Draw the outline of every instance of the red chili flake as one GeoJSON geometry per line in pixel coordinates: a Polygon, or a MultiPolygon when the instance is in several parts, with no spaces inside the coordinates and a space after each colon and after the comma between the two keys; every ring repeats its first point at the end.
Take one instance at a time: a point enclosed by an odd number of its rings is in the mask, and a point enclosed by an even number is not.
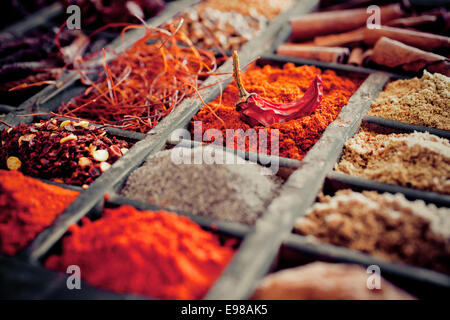
{"type": "Polygon", "coordinates": [[[120,158],[122,155],[121,149],[120,147],[116,145],[111,145],[107,150],[109,154],[109,156],[115,159],[120,158]]]}

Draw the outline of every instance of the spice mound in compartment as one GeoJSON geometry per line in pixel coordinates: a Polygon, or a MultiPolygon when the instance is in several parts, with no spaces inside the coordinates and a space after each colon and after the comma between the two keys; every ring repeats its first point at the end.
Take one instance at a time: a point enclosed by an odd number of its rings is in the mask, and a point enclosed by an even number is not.
{"type": "Polygon", "coordinates": [[[283,270],[269,275],[262,280],[254,293],[252,298],[256,300],[410,300],[414,298],[402,290],[396,287],[384,279],[382,279],[382,287],[379,289],[368,289],[367,284],[368,276],[366,270],[361,267],[356,265],[316,262],[295,268],[283,270]]]}
{"type": "Polygon", "coordinates": [[[335,197],[325,196],[319,196],[320,202],[314,205],[306,215],[298,220],[295,226],[295,231],[300,234],[310,236],[314,239],[372,254],[381,258],[395,262],[399,262],[426,268],[445,273],[450,275],[450,209],[427,205],[421,200],[410,202],[401,194],[394,195],[386,193],[382,194],[366,191],[360,193],[349,190],[337,191],[335,197]]]}
{"type": "MultiPolygon", "coordinates": [[[[285,103],[297,100],[302,97],[316,75],[320,75],[323,82],[323,99],[313,114],[281,124],[275,123],[269,127],[255,126],[254,130],[267,130],[269,142],[275,138],[271,134],[273,129],[279,129],[279,155],[284,157],[302,160],[306,154],[320,138],[322,134],[330,123],[336,119],[342,107],[347,104],[349,99],[357,89],[361,81],[338,75],[332,70],[322,71],[318,68],[313,66],[301,66],[297,67],[291,63],[287,63],[282,68],[268,65],[263,67],[253,66],[242,75],[243,82],[248,92],[253,92],[275,103],[285,103]]],[[[204,106],[195,117],[194,115],[193,121],[202,121],[202,132],[205,141],[213,138],[204,133],[209,129],[218,129],[222,131],[223,136],[227,138],[226,129],[239,129],[246,130],[251,127],[240,118],[240,114],[236,109],[235,104],[239,99],[237,85],[233,82],[224,90],[221,103],[219,97],[209,104],[210,108],[204,106]],[[215,116],[211,111],[215,111],[215,116]]],[[[244,133],[236,132],[237,137],[234,147],[256,152],[258,147],[248,143],[248,139],[244,139],[244,133]]]]}
{"type": "Polygon", "coordinates": [[[277,15],[281,10],[290,6],[293,1],[247,1],[244,7],[241,0],[226,1],[218,0],[207,0],[196,6],[185,10],[182,16],[185,20],[182,30],[189,36],[193,43],[204,48],[216,48],[224,50],[237,50],[248,41],[259,34],[260,31],[265,28],[269,21],[277,15]]]}
{"type": "Polygon", "coordinates": [[[149,158],[143,166],[132,173],[121,191],[122,195],[131,198],[153,203],[172,209],[222,220],[253,224],[262,213],[275,194],[280,184],[275,178],[263,175],[264,167],[246,161],[232,154],[210,147],[194,148],[196,149],[179,148],[163,151],[149,158]],[[210,156],[217,163],[207,164],[205,159],[210,156]],[[195,164],[195,159],[203,159],[201,164],[195,164]]]}
{"type": "Polygon", "coordinates": [[[78,192],[47,184],[35,179],[27,177],[17,171],[12,171],[0,170],[0,253],[8,255],[14,255],[22,249],[42,231],[47,227],[51,225],[58,215],[62,213],[65,209],[77,196],[78,192]]]}
{"type": "Polygon", "coordinates": [[[50,269],[66,272],[67,266],[75,264],[82,269],[82,278],[92,285],[116,292],[143,295],[153,298],[170,299],[201,299],[221,273],[224,268],[230,261],[234,252],[230,244],[221,245],[217,236],[202,229],[188,218],[164,211],[139,211],[129,206],[122,206],[116,209],[106,209],[102,218],[93,222],[86,218],[82,220],[82,226],[74,225],[69,229],[70,234],[62,240],[62,256],[54,255],[49,257],[45,264],[50,269]]]}
{"type": "Polygon", "coordinates": [[[450,144],[448,140],[428,133],[415,132],[410,134],[378,134],[364,129],[346,143],[340,163],[336,165],[336,170],[345,173],[392,184],[428,191],[432,191],[445,194],[450,194],[450,144]]]}
{"type": "Polygon", "coordinates": [[[19,170],[27,175],[73,185],[86,186],[92,182],[105,171],[130,148],[131,144],[126,141],[109,136],[104,129],[97,128],[84,121],[59,121],[54,119],[28,125],[22,124],[16,127],[2,130],[0,136],[2,146],[0,150],[0,169],[19,170]]]}
{"type": "Polygon", "coordinates": [[[431,74],[425,71],[421,78],[415,78],[408,80],[399,80],[389,83],[373,104],[368,114],[399,121],[446,130],[450,130],[450,78],[438,73],[431,74]]]}

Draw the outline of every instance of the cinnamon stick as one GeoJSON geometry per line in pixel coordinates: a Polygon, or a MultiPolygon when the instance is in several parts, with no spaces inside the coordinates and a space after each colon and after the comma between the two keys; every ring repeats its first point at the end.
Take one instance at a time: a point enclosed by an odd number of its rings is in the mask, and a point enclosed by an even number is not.
{"type": "Polygon", "coordinates": [[[341,47],[357,42],[360,42],[364,40],[364,31],[363,27],[358,29],[354,30],[348,32],[323,36],[318,36],[314,38],[313,42],[315,46],[341,47]]]}
{"type": "Polygon", "coordinates": [[[438,17],[435,15],[425,14],[425,15],[409,17],[396,19],[393,20],[388,22],[387,25],[393,27],[399,27],[408,28],[425,25],[428,24],[435,23],[438,21],[438,17]]]}
{"type": "Polygon", "coordinates": [[[375,63],[392,68],[400,67],[404,70],[417,72],[425,68],[434,70],[434,72],[438,72],[448,76],[450,75],[449,62],[447,58],[433,53],[424,51],[419,49],[385,37],[382,37],[375,45],[371,58],[375,63]]]}
{"type": "Polygon", "coordinates": [[[331,47],[327,47],[307,46],[294,44],[290,43],[287,43],[280,46],[277,51],[277,54],[300,58],[309,59],[327,62],[344,63],[345,59],[349,54],[349,48],[331,47]]]}
{"type": "MultiPolygon", "coordinates": [[[[316,36],[320,36],[335,33],[345,32],[365,26],[370,15],[367,12],[365,7],[360,9],[355,9],[335,11],[312,13],[308,15],[291,19],[290,21],[292,29],[291,36],[291,40],[295,40],[298,41],[310,39],[316,36]]],[[[404,13],[399,3],[381,7],[381,24],[391,20],[402,17],[404,13]]]]}
{"type": "Polygon", "coordinates": [[[382,26],[378,29],[372,29],[364,28],[364,42],[369,45],[374,45],[381,37],[385,37],[402,42],[403,43],[415,47],[429,51],[431,51],[437,48],[450,48],[450,38],[444,36],[436,35],[429,33],[391,27],[386,26],[382,26]]]}
{"type": "Polygon", "coordinates": [[[363,62],[363,56],[364,52],[362,48],[358,47],[355,47],[351,52],[347,63],[356,66],[361,66],[363,62]]]}

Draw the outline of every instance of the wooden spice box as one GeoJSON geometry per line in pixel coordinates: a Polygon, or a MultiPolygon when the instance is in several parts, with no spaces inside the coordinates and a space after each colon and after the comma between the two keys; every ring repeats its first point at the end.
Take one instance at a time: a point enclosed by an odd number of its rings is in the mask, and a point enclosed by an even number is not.
{"type": "MultiPolygon", "coordinates": [[[[365,74],[367,78],[355,93],[334,122],[330,124],[320,139],[301,162],[293,159],[280,158],[280,167],[288,172],[278,197],[274,199],[253,228],[241,224],[214,220],[182,212],[177,213],[187,216],[206,229],[214,230],[224,237],[235,237],[241,242],[234,258],[208,293],[205,299],[248,299],[257,283],[268,272],[313,261],[349,262],[366,266],[372,264],[380,264],[384,277],[421,298],[450,292],[450,277],[424,269],[391,263],[343,248],[324,244],[310,244],[302,236],[291,234],[295,222],[315,201],[318,193],[324,187],[333,191],[346,187],[393,192],[400,191],[411,197],[405,190],[390,189],[370,181],[363,183],[354,177],[338,175],[331,170],[340,157],[345,142],[357,132],[363,120],[380,122],[365,115],[374,100],[392,75],[368,69],[291,58],[287,59],[270,54],[264,55],[260,63],[278,63],[313,64],[320,68],[332,69],[342,72],[365,74]]],[[[131,295],[111,293],[83,284],[83,290],[66,290],[65,275],[50,271],[42,267],[42,261],[50,254],[56,252],[69,226],[79,222],[82,217],[98,218],[103,207],[129,204],[139,209],[159,209],[159,207],[118,196],[117,192],[132,171],[139,167],[148,157],[175,143],[188,147],[197,146],[198,142],[186,140],[181,144],[169,138],[174,129],[187,127],[192,118],[203,105],[197,98],[186,100],[147,134],[143,134],[115,129],[106,129],[112,134],[138,141],[133,147],[74,201],[50,228],[41,233],[28,248],[11,258],[0,255],[0,282],[7,284],[0,287],[0,296],[27,298],[121,299],[138,298],[131,295]]],[[[266,50],[271,52],[271,46],[288,14],[307,13],[314,9],[317,1],[300,1],[292,12],[280,14],[260,36],[244,45],[240,52],[241,64],[245,65],[266,50]]],[[[50,86],[21,106],[21,113],[40,112],[54,110],[63,102],[82,92],[82,87],[76,84],[77,77],[72,77],[66,86],[58,89],[50,86]]],[[[207,104],[220,94],[216,85],[202,93],[207,104]]],[[[208,78],[205,85],[224,79],[224,87],[231,81],[226,75],[208,78]]],[[[448,206],[448,199],[438,194],[437,198],[423,200],[448,206]]],[[[161,23],[173,15],[173,11],[152,19],[154,25],[161,23]]],[[[231,61],[227,60],[217,72],[231,72],[231,61]]],[[[124,48],[140,35],[136,33],[119,45],[124,48]]],[[[18,124],[18,118],[11,114],[4,120],[14,125],[18,124]]],[[[238,155],[250,160],[250,153],[238,150],[238,155]]],[[[28,117],[19,120],[30,123],[39,119],[28,117]]],[[[189,1],[177,1],[177,9],[189,1]]],[[[416,194],[416,199],[423,199],[424,195],[416,194]]],[[[258,155],[259,159],[267,155],[258,155]]]]}

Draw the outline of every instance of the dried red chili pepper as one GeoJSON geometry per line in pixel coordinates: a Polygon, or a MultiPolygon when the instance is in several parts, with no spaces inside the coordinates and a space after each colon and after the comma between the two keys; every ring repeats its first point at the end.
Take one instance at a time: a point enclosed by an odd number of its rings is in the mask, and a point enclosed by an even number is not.
{"type": "Polygon", "coordinates": [[[255,93],[248,93],[245,89],[241,80],[239,64],[239,58],[235,50],[233,53],[233,75],[238,89],[239,99],[236,104],[236,108],[240,113],[243,120],[252,126],[259,124],[269,126],[275,123],[283,123],[312,114],[320,104],[323,94],[323,84],[320,76],[316,75],[313,81],[308,88],[303,96],[299,99],[292,102],[280,104],[275,103],[261,97],[255,93]]]}

